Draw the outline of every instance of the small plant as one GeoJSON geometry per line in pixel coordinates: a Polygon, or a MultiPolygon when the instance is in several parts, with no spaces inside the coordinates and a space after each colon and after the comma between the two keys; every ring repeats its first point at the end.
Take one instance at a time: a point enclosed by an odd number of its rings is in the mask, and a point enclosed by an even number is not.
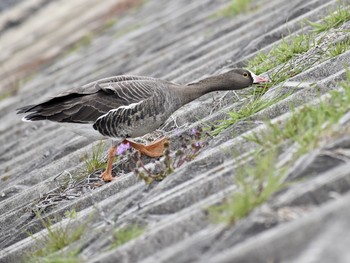
{"type": "Polygon", "coordinates": [[[347,80],[340,85],[343,87],[343,92],[339,91],[330,91],[330,99],[321,101],[316,105],[307,105],[302,107],[299,111],[293,112],[292,116],[284,124],[276,123],[277,124],[268,123],[269,127],[268,131],[253,134],[245,137],[247,140],[252,141],[263,146],[264,148],[268,148],[278,144],[282,141],[288,140],[295,141],[300,148],[296,154],[298,156],[315,148],[318,144],[321,136],[328,133],[333,124],[337,123],[342,116],[349,110],[350,100],[350,73],[347,71],[347,80]]]}
{"type": "Polygon", "coordinates": [[[259,75],[260,74],[268,71],[276,66],[273,62],[269,60],[269,53],[259,52],[254,58],[249,61],[247,67],[259,75]]]}
{"type": "Polygon", "coordinates": [[[234,16],[244,12],[248,12],[251,8],[251,6],[252,0],[232,0],[228,7],[220,11],[220,13],[226,16],[234,16]]]}
{"type": "Polygon", "coordinates": [[[284,37],[282,40],[281,44],[274,50],[273,50],[272,54],[276,59],[279,64],[281,64],[287,61],[288,61],[296,55],[301,54],[309,50],[311,46],[311,35],[307,34],[300,34],[302,35],[291,36],[288,42],[284,37]]]}
{"type": "Polygon", "coordinates": [[[23,77],[21,79],[21,77],[9,74],[9,72],[5,66],[0,66],[0,73],[5,76],[9,76],[6,82],[0,91],[0,101],[9,97],[13,96],[17,94],[21,86],[23,85],[31,79],[34,75],[33,73],[28,73],[23,77]]]}
{"type": "Polygon", "coordinates": [[[218,135],[229,127],[233,125],[239,121],[244,120],[250,117],[254,114],[278,102],[282,100],[290,95],[290,93],[288,93],[282,96],[278,97],[277,97],[271,100],[267,100],[261,97],[261,96],[256,99],[254,97],[250,99],[250,101],[244,104],[240,109],[236,111],[232,111],[228,112],[228,118],[224,120],[220,120],[218,124],[214,126],[214,130],[210,133],[214,136],[218,135]]]}
{"type": "Polygon", "coordinates": [[[114,240],[111,245],[111,249],[113,249],[122,245],[133,239],[137,238],[139,236],[144,232],[144,228],[136,224],[132,224],[132,225],[122,228],[118,229],[114,234],[114,240]]]}
{"type": "Polygon", "coordinates": [[[328,53],[330,57],[335,57],[341,54],[350,49],[350,41],[348,38],[347,40],[339,42],[334,44],[330,44],[328,49],[328,53]]]}
{"type": "Polygon", "coordinates": [[[279,65],[287,62],[294,57],[299,54],[301,54],[309,50],[314,44],[312,40],[312,35],[304,34],[295,36],[291,36],[287,39],[283,38],[280,44],[272,48],[268,54],[260,52],[248,63],[247,67],[257,74],[260,74],[272,69],[279,65]]]}
{"type": "MultiPolygon", "coordinates": [[[[266,54],[261,52],[256,55],[253,59],[249,61],[247,67],[257,74],[260,74],[274,69],[269,75],[270,82],[258,86],[262,87],[258,90],[254,90],[254,93],[265,93],[269,88],[289,79],[290,78],[298,74],[312,66],[314,64],[302,63],[304,62],[294,63],[293,59],[299,55],[304,53],[316,45],[313,35],[309,34],[302,34],[295,36],[291,36],[287,39],[284,38],[280,44],[275,46],[266,54]],[[278,65],[279,67],[275,70],[278,65]]],[[[308,61],[316,63],[319,58],[308,61]]],[[[257,94],[249,94],[253,96],[257,94]]]]}
{"type": "Polygon", "coordinates": [[[94,36],[94,33],[90,32],[91,33],[88,33],[82,37],[77,41],[71,45],[70,45],[69,49],[65,52],[66,55],[69,54],[77,52],[81,49],[88,46],[91,43],[94,36]]]}
{"type": "Polygon", "coordinates": [[[345,3],[343,6],[342,1],[339,0],[337,9],[335,11],[331,9],[329,15],[323,18],[321,23],[306,21],[313,27],[313,31],[317,33],[328,31],[329,29],[338,27],[345,22],[349,20],[350,20],[350,13],[349,9],[345,3]]]}
{"type": "Polygon", "coordinates": [[[235,178],[235,181],[237,188],[234,193],[220,204],[209,208],[209,217],[213,219],[217,222],[223,222],[229,224],[234,224],[240,219],[246,216],[256,207],[267,201],[271,195],[282,189],[285,185],[283,181],[287,170],[276,167],[276,150],[271,150],[268,152],[256,152],[253,157],[253,162],[240,166],[237,170],[237,174],[235,178]]]}
{"type": "MultiPolygon", "coordinates": [[[[79,240],[85,231],[86,225],[82,224],[78,226],[73,228],[71,221],[76,214],[75,210],[73,211],[66,211],[69,219],[64,227],[62,223],[54,228],[53,226],[53,220],[49,218],[43,219],[41,215],[37,211],[36,215],[40,220],[43,226],[47,231],[47,235],[38,238],[33,236],[31,233],[27,233],[37,242],[37,249],[26,260],[26,262],[73,262],[78,262],[77,255],[78,251],[67,251],[65,254],[57,252],[71,244],[76,241],[79,240]],[[64,261],[58,261],[60,260],[66,260],[64,261]]],[[[56,218],[54,221],[60,221],[60,218],[56,218]]]]}
{"type": "Polygon", "coordinates": [[[212,136],[206,132],[204,133],[202,128],[193,129],[193,128],[189,134],[185,135],[183,134],[179,135],[179,140],[181,144],[181,148],[174,153],[170,149],[169,143],[165,145],[164,158],[160,161],[156,162],[154,168],[150,169],[146,168],[140,158],[133,160],[137,164],[134,171],[137,176],[142,179],[148,184],[150,184],[154,181],[160,181],[169,175],[173,173],[176,169],[180,167],[185,163],[192,161],[198,154],[201,149],[207,145],[207,140],[205,139],[212,136]]]}
{"type": "Polygon", "coordinates": [[[107,20],[103,26],[103,27],[102,31],[106,31],[111,28],[115,25],[117,24],[118,20],[115,18],[109,18],[111,19],[107,20]]]}
{"type": "Polygon", "coordinates": [[[102,160],[103,152],[104,154],[105,143],[101,141],[95,146],[93,146],[92,151],[92,155],[85,160],[86,170],[87,173],[90,174],[100,169],[104,169],[106,167],[106,163],[102,160]]]}

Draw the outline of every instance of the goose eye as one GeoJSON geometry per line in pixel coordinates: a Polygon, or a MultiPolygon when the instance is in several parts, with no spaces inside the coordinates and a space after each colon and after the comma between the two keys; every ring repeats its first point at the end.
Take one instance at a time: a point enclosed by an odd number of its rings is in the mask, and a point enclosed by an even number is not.
{"type": "Polygon", "coordinates": [[[244,78],[245,77],[248,77],[248,73],[243,73],[244,78]]]}

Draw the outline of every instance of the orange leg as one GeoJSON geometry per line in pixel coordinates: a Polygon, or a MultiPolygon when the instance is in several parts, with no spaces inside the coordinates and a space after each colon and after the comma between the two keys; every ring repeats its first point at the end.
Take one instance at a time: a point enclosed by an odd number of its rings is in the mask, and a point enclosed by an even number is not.
{"type": "MultiPolygon", "coordinates": [[[[124,140],[123,143],[129,143],[131,147],[132,147],[140,152],[138,153],[144,154],[150,157],[159,157],[163,155],[164,148],[164,144],[169,142],[168,138],[164,137],[163,137],[147,145],[141,143],[137,143],[133,141],[129,140],[124,140]]],[[[112,145],[109,150],[109,156],[106,169],[101,175],[102,179],[106,182],[112,181],[113,180],[112,171],[112,167],[116,152],[117,152],[117,145],[112,144],[112,145]]]]}
{"type": "Polygon", "coordinates": [[[139,153],[144,154],[150,157],[159,157],[163,155],[164,148],[164,144],[168,143],[169,142],[168,138],[164,137],[163,137],[147,145],[141,143],[137,143],[133,141],[129,140],[125,140],[126,143],[127,141],[130,145],[130,146],[139,151],[139,153]]]}
{"type": "Polygon", "coordinates": [[[115,156],[117,149],[117,145],[112,144],[112,145],[109,150],[108,160],[106,169],[102,174],[101,176],[104,181],[107,182],[111,181],[113,180],[112,173],[112,167],[115,156]]]}

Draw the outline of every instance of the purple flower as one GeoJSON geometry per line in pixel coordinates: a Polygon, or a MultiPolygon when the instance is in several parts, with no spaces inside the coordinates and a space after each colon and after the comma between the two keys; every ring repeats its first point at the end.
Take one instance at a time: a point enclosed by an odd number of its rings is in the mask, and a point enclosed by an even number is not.
{"type": "Polygon", "coordinates": [[[129,142],[127,143],[123,143],[118,146],[117,151],[117,155],[121,155],[127,150],[130,148],[130,144],[129,142]]]}
{"type": "Polygon", "coordinates": [[[182,133],[180,129],[176,128],[174,131],[174,134],[177,136],[181,135],[181,133],[182,133]]]}
{"type": "Polygon", "coordinates": [[[197,131],[195,130],[197,129],[193,128],[191,130],[191,135],[195,135],[197,131]]]}
{"type": "Polygon", "coordinates": [[[198,147],[200,147],[200,143],[197,141],[196,143],[195,141],[195,146],[198,147]]]}

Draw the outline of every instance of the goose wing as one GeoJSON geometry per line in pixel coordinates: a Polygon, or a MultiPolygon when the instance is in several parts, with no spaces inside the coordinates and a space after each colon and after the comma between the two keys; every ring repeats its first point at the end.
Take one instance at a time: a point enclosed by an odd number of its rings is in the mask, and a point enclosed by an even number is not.
{"type": "Polygon", "coordinates": [[[20,108],[17,113],[23,113],[32,112],[23,118],[27,121],[44,120],[45,119],[58,122],[83,123],[93,123],[101,116],[113,109],[116,109],[122,106],[127,106],[131,104],[140,102],[150,97],[162,84],[162,80],[147,77],[135,76],[117,76],[96,81],[61,94],[42,103],[35,105],[31,105],[20,108]]]}

